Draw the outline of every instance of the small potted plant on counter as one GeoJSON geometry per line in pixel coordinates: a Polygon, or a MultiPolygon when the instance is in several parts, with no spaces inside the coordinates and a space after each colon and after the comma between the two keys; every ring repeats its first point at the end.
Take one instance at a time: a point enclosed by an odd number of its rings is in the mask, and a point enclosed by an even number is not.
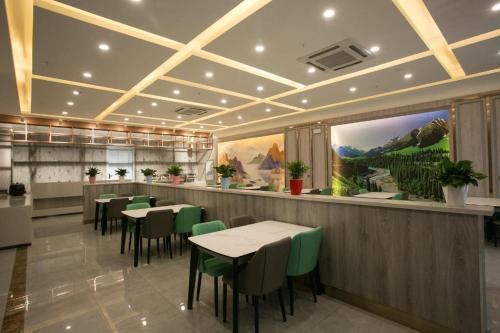
{"type": "Polygon", "coordinates": [[[474,171],[472,167],[472,161],[467,160],[463,160],[456,162],[451,161],[449,158],[445,158],[435,166],[436,177],[437,181],[441,184],[447,206],[454,207],[463,207],[465,204],[468,192],[469,185],[478,186],[478,181],[487,177],[485,175],[474,171]]]}
{"type": "Polygon", "coordinates": [[[224,189],[229,189],[230,184],[231,182],[231,178],[237,170],[232,166],[228,164],[228,165],[221,164],[223,165],[216,166],[215,169],[217,173],[221,176],[221,188],[224,189]]]}
{"type": "Polygon", "coordinates": [[[180,176],[183,170],[179,165],[173,165],[168,168],[167,172],[170,176],[170,177],[172,184],[177,185],[179,185],[181,181],[180,176]]]}
{"type": "Polygon", "coordinates": [[[115,174],[119,176],[119,180],[120,182],[124,182],[125,181],[125,177],[128,171],[126,171],[128,170],[123,168],[119,168],[115,170],[115,174]]]}
{"type": "Polygon", "coordinates": [[[88,177],[89,175],[89,183],[91,184],[95,184],[96,182],[96,178],[97,174],[100,174],[100,170],[94,167],[89,167],[86,173],[85,173],[88,177]]]}
{"type": "Polygon", "coordinates": [[[298,159],[297,161],[294,161],[285,163],[285,165],[290,174],[291,179],[290,180],[290,191],[292,195],[300,195],[302,190],[302,182],[303,184],[302,175],[310,168],[298,159]]]}
{"type": "Polygon", "coordinates": [[[142,174],[144,175],[148,184],[151,184],[152,182],[153,177],[156,176],[156,170],[148,168],[144,169],[141,169],[142,174]]]}

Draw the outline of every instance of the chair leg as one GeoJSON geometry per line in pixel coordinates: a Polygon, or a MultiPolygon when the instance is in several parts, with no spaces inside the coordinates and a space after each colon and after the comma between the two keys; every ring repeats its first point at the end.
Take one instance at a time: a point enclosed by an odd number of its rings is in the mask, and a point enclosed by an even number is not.
{"type": "Polygon", "coordinates": [[[247,295],[245,295],[247,305],[249,302],[249,296],[247,295]]]}
{"type": "Polygon", "coordinates": [[[218,317],[218,277],[214,277],[214,302],[215,312],[215,316],[218,317]]]}
{"type": "Polygon", "coordinates": [[[164,235],[163,240],[163,253],[166,253],[166,238],[164,235]]]}
{"type": "Polygon", "coordinates": [[[143,247],[142,236],[139,241],[140,245],[140,255],[142,258],[143,252],[143,247]]]}
{"type": "Polygon", "coordinates": [[[180,256],[182,256],[182,234],[180,234],[180,256]]]}
{"type": "Polygon", "coordinates": [[[312,294],[313,294],[313,298],[315,303],[317,302],[316,291],[315,283],[313,273],[312,271],[308,273],[310,281],[312,294]]]}
{"type": "Polygon", "coordinates": [[[286,316],[284,304],[282,292],[282,290],[280,287],[278,290],[278,295],[281,309],[283,320],[283,322],[286,322],[286,316]]]}
{"type": "Polygon", "coordinates": [[[160,245],[159,238],[156,239],[157,243],[157,256],[160,257],[160,245]]]}
{"type": "Polygon", "coordinates": [[[199,271],[198,276],[197,291],[196,300],[199,301],[200,291],[201,287],[202,273],[200,272],[199,271]]]}
{"type": "Polygon", "coordinates": [[[494,242],[494,246],[497,247],[498,237],[498,228],[494,223],[493,228],[493,232],[494,242]]]}
{"type": "Polygon", "coordinates": [[[169,249],[170,259],[173,259],[172,252],[172,248],[171,237],[169,234],[168,241],[168,247],[169,249]]]}
{"type": "Polygon", "coordinates": [[[148,238],[148,242],[147,255],[147,262],[149,265],[150,261],[151,247],[151,239],[148,238]]]}
{"type": "Polygon", "coordinates": [[[223,321],[224,323],[227,322],[227,288],[227,284],[225,283],[223,283],[223,321]]]}
{"type": "Polygon", "coordinates": [[[108,219],[110,220],[110,225],[109,232],[110,230],[110,235],[112,235],[113,225],[113,218],[108,219]]]}
{"type": "Polygon", "coordinates": [[[258,303],[259,301],[259,297],[257,296],[252,296],[252,300],[254,307],[254,317],[255,333],[258,333],[259,331],[259,307],[258,303]]]}
{"type": "Polygon", "coordinates": [[[289,297],[290,301],[290,315],[294,316],[294,303],[293,286],[292,277],[289,276],[287,280],[288,280],[289,297]]]}
{"type": "Polygon", "coordinates": [[[131,247],[131,243],[133,235],[132,231],[131,233],[130,231],[129,236],[128,250],[130,253],[131,247]]]}

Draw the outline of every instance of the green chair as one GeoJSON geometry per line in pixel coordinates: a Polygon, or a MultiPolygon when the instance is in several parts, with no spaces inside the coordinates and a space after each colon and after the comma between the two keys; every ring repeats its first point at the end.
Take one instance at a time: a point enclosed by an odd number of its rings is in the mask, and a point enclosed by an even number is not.
{"type": "Polygon", "coordinates": [[[362,188],[360,189],[359,189],[358,193],[360,194],[364,194],[370,192],[366,189],[362,188]]]}
{"type": "Polygon", "coordinates": [[[197,206],[193,207],[185,207],[180,209],[175,219],[175,225],[174,230],[176,234],[179,234],[180,238],[180,254],[182,257],[182,240],[184,236],[192,232],[192,227],[197,224],[201,222],[201,207],[197,206]]]}
{"type": "MultiPolygon", "coordinates": [[[[130,252],[132,238],[135,231],[135,229],[136,219],[128,217],[128,221],[127,228],[127,232],[129,232],[129,241],[128,248],[130,252]]],[[[139,209],[150,208],[150,204],[145,202],[141,202],[143,203],[133,203],[129,204],[126,206],[126,210],[134,210],[139,209]]],[[[142,251],[142,247],[141,245],[141,249],[142,251]]]]}
{"type": "MultiPolygon", "coordinates": [[[[117,195],[113,193],[108,193],[110,194],[101,194],[99,195],[99,199],[108,199],[117,198],[117,195]]],[[[100,219],[102,216],[103,206],[102,204],[100,205],[99,206],[99,211],[98,215],[100,219]]]]}
{"type": "MultiPolygon", "coordinates": [[[[218,318],[218,277],[222,276],[230,272],[232,268],[232,265],[201,251],[198,264],[198,275],[196,301],[199,301],[200,290],[201,288],[202,273],[206,274],[214,278],[214,293],[215,315],[218,318]]],[[[192,226],[192,230],[193,236],[201,235],[221,231],[226,229],[225,224],[219,220],[196,224],[192,226]]]]}
{"type": "Polygon", "coordinates": [[[133,204],[138,203],[150,203],[150,197],[148,196],[134,196],[131,203],[133,204]]]}
{"type": "Polygon", "coordinates": [[[392,197],[392,200],[403,200],[403,193],[398,193],[392,197]]]}
{"type": "Polygon", "coordinates": [[[238,188],[238,184],[230,184],[229,187],[229,189],[237,189],[238,188]]]}
{"type": "Polygon", "coordinates": [[[328,188],[324,188],[322,190],[321,188],[320,195],[326,195],[331,196],[332,194],[332,188],[326,187],[328,188]]]}
{"type": "Polygon", "coordinates": [[[321,238],[321,228],[318,227],[313,230],[301,233],[293,237],[288,263],[287,273],[288,279],[288,286],[290,293],[290,305],[291,315],[295,314],[293,304],[294,300],[293,289],[293,277],[300,276],[308,274],[309,276],[314,302],[317,302],[315,284],[313,272],[317,265],[318,261],[321,238]]]}

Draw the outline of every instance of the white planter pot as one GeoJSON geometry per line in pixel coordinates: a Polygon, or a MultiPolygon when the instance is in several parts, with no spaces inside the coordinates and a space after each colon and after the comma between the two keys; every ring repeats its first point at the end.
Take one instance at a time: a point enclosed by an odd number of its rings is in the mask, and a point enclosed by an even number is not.
{"type": "Polygon", "coordinates": [[[446,202],[446,205],[450,207],[464,207],[467,198],[468,190],[468,185],[465,186],[460,188],[458,188],[450,186],[443,186],[443,191],[446,202]]]}
{"type": "Polygon", "coordinates": [[[151,176],[145,176],[146,180],[146,183],[151,184],[153,179],[153,177],[151,176]]]}
{"type": "Polygon", "coordinates": [[[125,176],[119,176],[119,182],[125,182],[125,176]]]}

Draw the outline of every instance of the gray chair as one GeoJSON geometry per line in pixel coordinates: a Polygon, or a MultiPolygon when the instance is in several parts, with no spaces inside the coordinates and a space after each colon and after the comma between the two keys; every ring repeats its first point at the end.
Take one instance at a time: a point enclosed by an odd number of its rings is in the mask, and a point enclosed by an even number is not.
{"type": "Polygon", "coordinates": [[[128,198],[118,198],[114,199],[111,199],[108,205],[108,218],[110,222],[110,234],[112,234],[113,225],[113,221],[115,221],[115,227],[117,228],[118,227],[118,223],[119,219],[121,222],[122,215],[122,211],[126,210],[126,207],[129,202],[128,198]]]}
{"type": "Polygon", "coordinates": [[[230,219],[230,223],[229,223],[231,228],[234,228],[243,226],[256,223],[257,222],[255,218],[253,216],[247,215],[242,215],[240,216],[231,217],[230,219]]]}
{"type": "Polygon", "coordinates": [[[157,242],[157,254],[159,257],[160,251],[160,244],[159,239],[163,237],[163,241],[164,253],[166,245],[168,246],[170,257],[172,260],[172,255],[171,236],[174,231],[174,215],[173,210],[168,209],[168,210],[155,211],[151,211],[147,213],[143,226],[141,230],[142,238],[147,238],[148,242],[147,255],[147,263],[150,264],[151,246],[151,240],[156,238],[157,242]]]}
{"type": "Polygon", "coordinates": [[[177,204],[173,201],[169,200],[159,200],[161,201],[157,201],[155,206],[158,207],[165,206],[169,206],[177,204]]]}
{"type": "MultiPolygon", "coordinates": [[[[291,238],[284,238],[284,239],[268,244],[260,248],[249,261],[246,266],[242,267],[239,273],[239,288],[240,293],[251,296],[254,307],[254,312],[255,332],[259,332],[259,317],[258,313],[259,305],[259,296],[263,296],[277,290],[283,319],[286,322],[286,317],[282,293],[282,286],[287,274],[288,259],[291,246],[291,238]]],[[[227,304],[227,285],[233,286],[233,280],[231,275],[224,275],[223,280],[223,319],[226,320],[227,304]]]]}

